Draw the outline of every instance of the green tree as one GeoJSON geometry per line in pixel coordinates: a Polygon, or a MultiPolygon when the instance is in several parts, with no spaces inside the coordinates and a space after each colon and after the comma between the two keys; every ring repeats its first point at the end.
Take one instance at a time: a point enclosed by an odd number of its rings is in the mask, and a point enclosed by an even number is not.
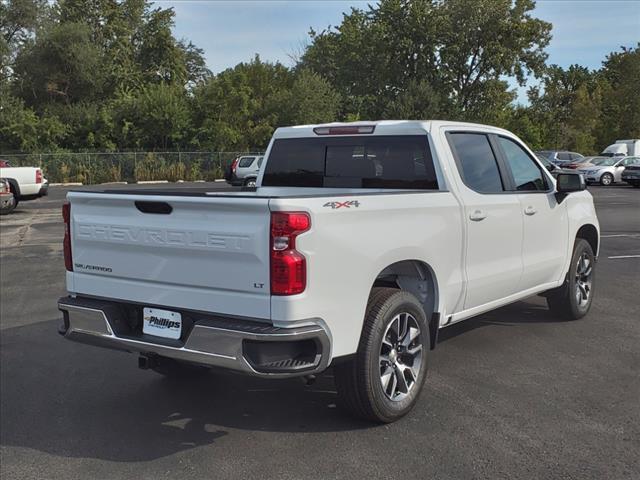
{"type": "Polygon", "coordinates": [[[95,99],[101,97],[104,78],[99,50],[91,39],[91,31],[88,26],[78,23],[64,23],[54,25],[21,51],[16,60],[14,68],[15,84],[18,94],[30,105],[41,111],[48,102],[72,103],[79,101],[95,99]]]}
{"type": "Polygon", "coordinates": [[[0,81],[7,81],[11,75],[11,71],[15,57],[24,44],[28,42],[37,28],[47,16],[49,10],[48,5],[46,0],[0,0],[0,81]]]}
{"type": "Polygon", "coordinates": [[[116,140],[120,148],[140,148],[158,150],[178,149],[182,146],[189,135],[190,123],[190,115],[188,99],[185,91],[180,85],[148,84],[144,89],[134,95],[127,95],[120,97],[114,105],[113,120],[116,140]]]}
{"type": "Polygon", "coordinates": [[[529,95],[532,114],[542,126],[542,142],[546,148],[566,149],[578,151],[584,153],[594,153],[596,149],[594,133],[596,122],[600,115],[601,101],[601,89],[598,79],[598,74],[578,65],[573,65],[566,69],[553,64],[548,69],[540,87],[530,88],[529,95]]]}
{"type": "Polygon", "coordinates": [[[527,73],[542,75],[546,57],[544,50],[550,39],[550,24],[530,16],[535,4],[532,0],[478,0],[471,2],[460,0],[437,1],[433,0],[382,0],[375,6],[369,6],[368,10],[352,9],[339,26],[320,32],[311,32],[312,43],[301,59],[301,65],[321,74],[335,86],[345,100],[343,113],[376,118],[410,100],[406,94],[409,88],[416,90],[417,82],[423,84],[421,88],[424,94],[428,84],[433,94],[429,93],[429,99],[437,99],[439,111],[446,112],[450,118],[491,121],[502,117],[514,97],[502,77],[513,76],[523,85],[527,73]]]}
{"type": "Polygon", "coordinates": [[[282,113],[277,124],[304,124],[330,122],[336,120],[340,107],[340,96],[329,83],[329,82],[318,74],[308,70],[304,69],[297,72],[291,90],[284,90],[282,97],[282,113]]]}
{"type": "Polygon", "coordinates": [[[244,150],[265,148],[275,128],[285,121],[285,111],[291,107],[285,103],[287,96],[283,93],[292,89],[295,77],[291,71],[279,63],[262,62],[257,55],[251,62],[239,64],[232,69],[228,69],[197,86],[193,92],[193,121],[196,131],[195,144],[200,147],[221,150],[244,150]]]}
{"type": "Polygon", "coordinates": [[[612,143],[617,139],[640,138],[640,43],[634,48],[623,48],[618,52],[613,52],[607,56],[600,73],[602,92],[602,114],[597,124],[596,133],[596,141],[599,150],[612,143]]]}

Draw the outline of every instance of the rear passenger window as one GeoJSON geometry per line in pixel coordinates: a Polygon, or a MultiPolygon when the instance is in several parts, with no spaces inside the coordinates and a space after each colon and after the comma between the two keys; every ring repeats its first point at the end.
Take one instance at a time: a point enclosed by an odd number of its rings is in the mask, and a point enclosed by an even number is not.
{"type": "Polygon", "coordinates": [[[250,166],[253,162],[255,158],[256,157],[243,157],[240,161],[238,165],[238,166],[242,168],[246,168],[250,166]]]}
{"type": "Polygon", "coordinates": [[[450,145],[455,153],[459,171],[464,182],[469,188],[481,193],[496,193],[504,190],[497,163],[496,158],[486,135],[473,133],[450,133],[448,136],[450,145]]]}
{"type": "Polygon", "coordinates": [[[504,137],[498,137],[498,142],[503,151],[506,161],[510,168],[513,178],[516,191],[545,191],[548,189],[546,180],[541,170],[538,166],[522,147],[512,140],[504,137]]]}

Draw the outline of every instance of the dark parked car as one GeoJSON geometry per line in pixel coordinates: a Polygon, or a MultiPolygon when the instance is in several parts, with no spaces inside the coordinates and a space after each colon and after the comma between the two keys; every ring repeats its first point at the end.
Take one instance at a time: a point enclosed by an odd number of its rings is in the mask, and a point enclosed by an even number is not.
{"type": "MultiPolygon", "coordinates": [[[[622,180],[636,188],[640,188],[640,164],[628,164],[623,171],[621,177],[622,180]]],[[[640,159],[640,157],[631,157],[633,158],[640,159]]]]}

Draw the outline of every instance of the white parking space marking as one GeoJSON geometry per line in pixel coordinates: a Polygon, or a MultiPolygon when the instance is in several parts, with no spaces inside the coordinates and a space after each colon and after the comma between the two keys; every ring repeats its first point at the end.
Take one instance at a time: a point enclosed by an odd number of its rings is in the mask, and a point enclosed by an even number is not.
{"type": "Polygon", "coordinates": [[[599,237],[604,238],[611,238],[622,237],[635,238],[640,237],[640,234],[611,234],[609,235],[602,235],[599,237]]]}
{"type": "Polygon", "coordinates": [[[618,256],[612,256],[606,257],[609,259],[617,259],[636,258],[640,258],[640,255],[622,255],[618,256]]]}

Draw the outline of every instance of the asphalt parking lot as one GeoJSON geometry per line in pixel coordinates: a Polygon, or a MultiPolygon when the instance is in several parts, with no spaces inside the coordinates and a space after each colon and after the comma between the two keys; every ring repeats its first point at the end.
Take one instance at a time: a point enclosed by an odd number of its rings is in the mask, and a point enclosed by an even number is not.
{"type": "MultiPolygon", "coordinates": [[[[20,204],[14,213],[0,220],[0,382],[0,476],[4,479],[169,478],[173,479],[226,478],[260,479],[399,478],[485,478],[640,479],[640,191],[627,186],[592,187],[602,231],[602,245],[597,272],[596,298],[589,316],[576,322],[560,322],[549,316],[543,298],[535,297],[445,329],[433,354],[426,387],[415,410],[398,423],[376,427],[354,420],[338,409],[330,370],[310,387],[297,380],[272,382],[212,372],[205,379],[167,380],[152,372],[138,370],[135,356],[64,341],[56,332],[59,321],[56,300],[65,293],[60,206],[66,190],[53,186],[49,197],[20,204]]],[[[219,182],[210,188],[225,188],[219,182]]]]}

